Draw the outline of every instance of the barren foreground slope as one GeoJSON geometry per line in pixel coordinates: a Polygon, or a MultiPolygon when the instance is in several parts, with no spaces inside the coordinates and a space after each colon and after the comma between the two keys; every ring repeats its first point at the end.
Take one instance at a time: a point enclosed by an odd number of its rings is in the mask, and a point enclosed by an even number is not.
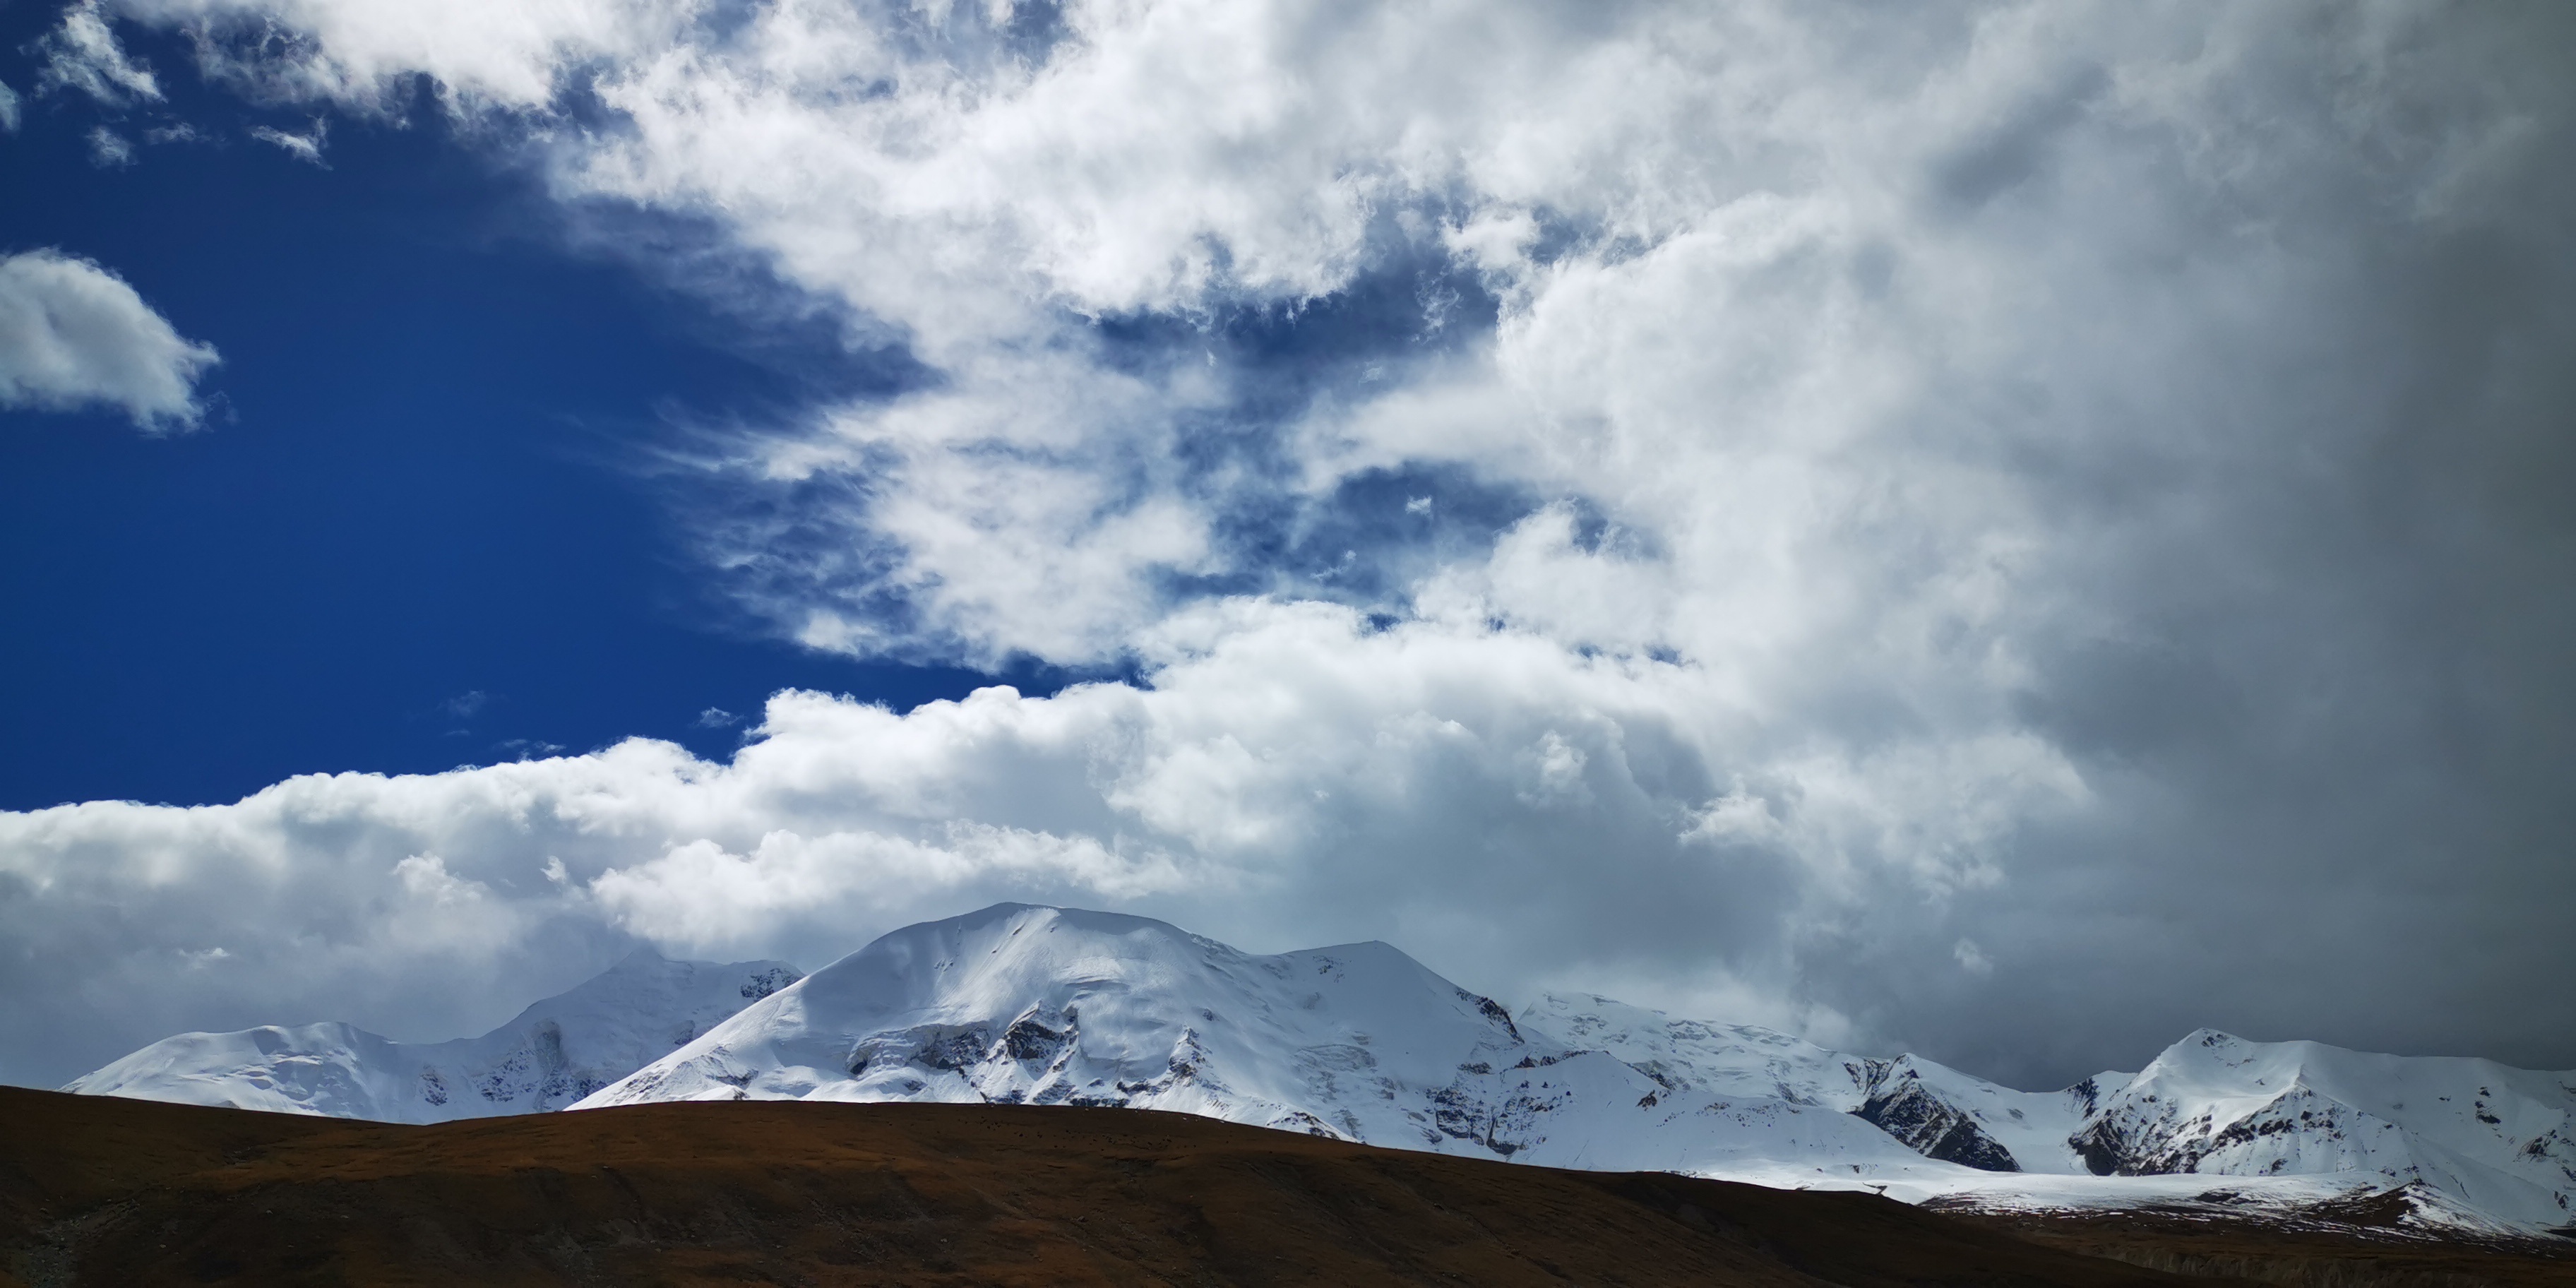
{"type": "Polygon", "coordinates": [[[12,1288],[102,1284],[1269,1284],[2132,1285],[2210,1284],[2025,1241],[1972,1221],[1852,1193],[1801,1193],[1651,1174],[1583,1173],[1377,1149],[1167,1113],[1058,1107],[729,1103],[667,1105],[425,1126],[397,1126],[0,1088],[0,1283],[12,1288]]]}
{"type": "Polygon", "coordinates": [[[1785,1192],[1664,1176],[1579,1173],[1376,1149],[1172,1114],[1106,1109],[916,1105],[682,1104],[424,1126],[384,1125],[0,1088],[0,1235],[11,1285],[356,1284],[1561,1284],[2175,1284],[2187,1280],[2040,1246],[1871,1196],[1785,1192]]]}

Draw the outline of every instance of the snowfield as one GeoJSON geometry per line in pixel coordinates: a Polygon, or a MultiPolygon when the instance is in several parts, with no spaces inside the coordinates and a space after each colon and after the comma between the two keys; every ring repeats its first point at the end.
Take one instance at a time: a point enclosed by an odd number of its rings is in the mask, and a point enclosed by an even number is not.
{"type": "Polygon", "coordinates": [[[897,931],[802,979],[776,962],[714,967],[639,957],[479,1040],[407,1048],[339,1024],[171,1038],[78,1081],[69,1090],[409,1121],[686,1100],[788,1100],[1062,1104],[1162,1109],[1376,1145],[1572,1168],[1670,1171],[1779,1186],[1871,1189],[1899,1199],[2020,1208],[2180,1203],[2289,1213],[2359,1193],[2403,1189],[2418,1222],[2455,1231],[2556,1231],[2576,1220],[2576,1074],[2520,1071],[2482,1060],[2380,1056],[2304,1042],[2256,1043],[2203,1029],[2135,1073],[2104,1072],[2060,1091],[2019,1092],[1908,1054],[1892,1060],[1841,1053],[1762,1027],[1697,1022],[1586,995],[1546,995],[1514,1014],[1378,942],[1256,956],[1143,917],[1008,904],[897,931]]]}

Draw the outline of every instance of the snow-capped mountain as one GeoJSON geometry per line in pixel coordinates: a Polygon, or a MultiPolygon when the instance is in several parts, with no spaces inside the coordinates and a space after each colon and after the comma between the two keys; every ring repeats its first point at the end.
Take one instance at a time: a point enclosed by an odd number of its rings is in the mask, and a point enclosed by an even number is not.
{"type": "Polygon", "coordinates": [[[2017,1092],[1909,1054],[1892,1060],[1846,1055],[1765,1029],[1681,1020],[1596,997],[1547,996],[1520,1013],[1521,1027],[1573,1046],[1600,1047],[1686,1096],[1769,1096],[1838,1109],[1869,1121],[1925,1157],[1975,1170],[1944,1175],[1906,1166],[1777,1160],[1753,1172],[1740,1164],[1684,1170],[1793,1184],[1844,1183],[1837,1170],[1897,1197],[1972,1199],[2006,1206],[2211,1201],[2223,1206],[2311,1204],[2354,1189],[2406,1188],[2427,1221],[2566,1231],[2576,1199],[2576,1074],[2516,1070],[2485,1060],[2374,1055],[2308,1042],[2256,1043],[2206,1029],[2190,1034],[2137,1073],[2103,1072],[2058,1092],[2017,1092]]]}
{"type": "Polygon", "coordinates": [[[560,1109],[703,1034],[740,1009],[798,981],[800,973],[782,962],[713,963],[670,961],[646,948],[564,994],[535,1003],[507,1024],[480,1037],[406,1045],[340,1022],[179,1035],[153,1043],[67,1085],[70,1092],[386,1121],[422,1123],[560,1109]]]}
{"type": "Polygon", "coordinates": [[[890,1100],[1105,1105],[1171,1110],[1382,1145],[1565,1166],[1678,1168],[1804,1136],[1842,1154],[1922,1160],[1870,1125],[1832,1108],[1773,1100],[1679,1113],[1662,1106],[1663,1085],[1604,1050],[1578,1050],[1524,1032],[1501,1005],[1453,985],[1393,948],[1372,942],[1258,957],[1141,917],[1003,904],[971,915],[897,931],[766,1000],[575,1107],[696,1099],[890,1100]]]}
{"type": "Polygon", "coordinates": [[[2307,1042],[2257,1043],[2203,1029],[2169,1048],[2136,1077],[2098,1089],[2098,1106],[2070,1138],[2091,1172],[2126,1176],[2185,1173],[2242,1177],[2337,1174],[2372,1175],[2419,1184],[2479,1211],[2527,1226],[2568,1226],[2576,1199],[2576,1071],[2552,1073],[2518,1070],[2480,1059],[2382,1056],[2307,1042]]]}
{"type": "Polygon", "coordinates": [[[1836,1052],[1770,1029],[1681,1019],[1596,996],[1546,994],[1524,1009],[1519,1018],[1524,1029],[1544,1034],[1567,1047],[1605,1050],[1662,1084],[1676,1102],[1713,1096],[1732,1100],[1770,1098],[1847,1113],[1865,1120],[1925,1158],[1983,1171],[2077,1172],[2084,1168],[2068,1138],[2092,1107],[2081,1089],[2127,1075],[2103,1074],[2065,1093],[2015,1092],[1911,1054],[1888,1060],[1836,1052]]]}
{"type": "Polygon", "coordinates": [[[1378,942],[1258,957],[1147,918],[1002,904],[974,914],[899,930],[762,1001],[574,1107],[701,1099],[1066,1103],[1172,1110],[1389,1146],[1571,1167],[1677,1171],[1779,1184],[1865,1186],[1905,1198],[1966,1197],[2011,1204],[2190,1200],[2227,1175],[2229,1203],[2311,1203],[2355,1189],[2411,1185],[2433,1216],[2555,1228],[2575,1195],[2576,1075],[2529,1074],[2480,1061],[2414,1060],[2194,1034],[2136,1075],[2108,1071],[2059,1092],[2016,1092],[1910,1054],[1891,1060],[1840,1053],[1773,1030],[1685,1020],[1595,997],[1548,995],[1514,1015],[1378,942]]]}
{"type": "Polygon", "coordinates": [[[2534,1073],[2478,1060],[2374,1056],[2306,1042],[2256,1043],[2202,1030],[2135,1073],[2104,1072],[2061,1091],[2018,1092],[1909,1054],[1891,1060],[1839,1052],[1770,1029],[1687,1020],[1589,995],[1545,995],[1514,1014],[1378,942],[1256,956],[1143,917],[1007,904],[894,932],[803,979],[782,963],[688,964],[642,954],[482,1038],[405,1046],[339,1023],[181,1036],[156,1043],[72,1084],[75,1091],[411,1122],[676,1100],[787,1099],[1103,1105],[1175,1111],[1386,1146],[1577,1168],[1672,1171],[1780,1185],[1875,1189],[1892,1197],[2009,1207],[2203,1202],[2230,1211],[2305,1208],[2362,1190],[2404,1189],[2422,1221],[2495,1230],[2576,1230],[2576,1073],[2534,1073]]]}

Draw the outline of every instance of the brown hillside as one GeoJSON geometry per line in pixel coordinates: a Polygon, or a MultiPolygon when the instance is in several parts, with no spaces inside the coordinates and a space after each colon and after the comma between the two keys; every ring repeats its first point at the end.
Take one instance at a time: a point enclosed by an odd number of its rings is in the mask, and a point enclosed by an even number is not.
{"type": "Polygon", "coordinates": [[[2214,1220],[2207,1212],[2148,1207],[2117,1212],[1967,1213],[1964,1218],[2053,1247],[2186,1274],[2225,1275],[2298,1288],[2576,1288],[2576,1241],[2543,1238],[2479,1240],[2440,1237],[2402,1222],[2402,1204],[2329,1204],[2307,1219],[2267,1222],[2214,1220]]]}
{"type": "Polygon", "coordinates": [[[0,1282],[17,1285],[300,1284],[1186,1284],[2083,1285],[2210,1284],[2030,1243],[1962,1220],[1863,1195],[1788,1192],[1660,1175],[1568,1172],[1362,1147],[1174,1115],[1108,1109],[747,1103],[665,1105],[413,1128],[0,1089],[0,1282]]]}

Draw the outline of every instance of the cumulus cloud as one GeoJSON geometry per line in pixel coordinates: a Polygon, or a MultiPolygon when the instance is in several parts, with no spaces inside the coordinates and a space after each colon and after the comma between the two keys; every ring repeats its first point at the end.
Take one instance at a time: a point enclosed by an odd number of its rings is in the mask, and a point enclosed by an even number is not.
{"type": "MultiPolygon", "coordinates": [[[[781,952],[816,963],[901,922],[1013,896],[1148,908],[1256,944],[1294,943],[1324,927],[1415,942],[1491,986],[1525,985],[1593,945],[1551,942],[1567,917],[1624,919],[1639,934],[1722,936],[1703,972],[1772,968],[1816,892],[1796,874],[1890,825],[1872,803],[1881,780],[1900,793],[1973,793],[1999,758],[2016,762],[2040,808],[2072,786],[2044,748],[1904,747],[1852,761],[1821,752],[1758,783],[1711,781],[1730,705],[1688,667],[1578,656],[1526,632],[1469,640],[1433,625],[1376,629],[1349,608],[1244,599],[1173,624],[1150,684],[1087,684],[1041,700],[998,687],[901,714],[821,694],[781,693],[745,748],[721,765],[641,740],[590,755],[402,778],[350,775],[293,779],[234,805],[186,808],[100,802],[0,816],[0,920],[29,953],[11,965],[11,1047],[27,1065],[80,1062],[36,1037],[86,1023],[81,1042],[103,1050],[194,1014],[234,1016],[362,1003],[417,1029],[461,1005],[453,985],[563,972],[613,930],[693,953],[781,952]],[[227,950],[175,997],[148,987],[179,951],[227,950]],[[1731,803],[1766,814],[1760,837],[1704,826],[1702,815],[1731,803]],[[1559,874],[1570,860],[1589,874],[1568,889],[1559,874]]],[[[1980,821],[1922,810],[1906,821],[1935,846],[1973,847],[1980,821]]],[[[1979,878],[1936,859],[1902,878],[1924,890],[1979,878]]]]}
{"type": "Polygon", "coordinates": [[[0,257],[0,406],[64,409],[96,404],[118,408],[149,433],[195,427],[203,413],[195,395],[196,379],[219,359],[213,347],[184,339],[122,279],[94,262],[48,249],[0,257]]]}
{"type": "Polygon", "coordinates": [[[693,443],[691,522],[715,576],[784,635],[851,654],[1132,667],[1136,680],[890,712],[789,694],[729,765],[653,745],[421,779],[303,779],[215,811],[96,805],[7,818],[0,857],[33,890],[189,889],[247,861],[336,874],[269,928],[238,901],[186,899],[186,921],[47,931],[128,954],[220,938],[241,999],[297,977],[290,944],[358,957],[437,875],[521,919],[492,960],[559,960],[564,924],[706,950],[826,954],[898,922],[1005,895],[1118,902],[1262,946],[1383,934],[1484,989],[1564,982],[1755,1011],[2036,1083],[2137,1059],[2192,1025],[2575,1064],[2576,1003],[2513,986],[2576,966],[2546,911],[2576,896],[2559,848],[2572,734],[2569,377],[2571,87],[2552,59],[2575,20],[2553,7],[2056,5],[1088,3],[497,6],[474,22],[343,0],[127,0],[133,16],[196,25],[210,67],[263,93],[377,112],[407,76],[540,147],[567,202],[701,218],[922,371],[903,391],[693,443]]]}
{"type": "Polygon", "coordinates": [[[4,83],[0,83],[0,133],[15,133],[19,127],[21,109],[19,95],[4,83]]]}

